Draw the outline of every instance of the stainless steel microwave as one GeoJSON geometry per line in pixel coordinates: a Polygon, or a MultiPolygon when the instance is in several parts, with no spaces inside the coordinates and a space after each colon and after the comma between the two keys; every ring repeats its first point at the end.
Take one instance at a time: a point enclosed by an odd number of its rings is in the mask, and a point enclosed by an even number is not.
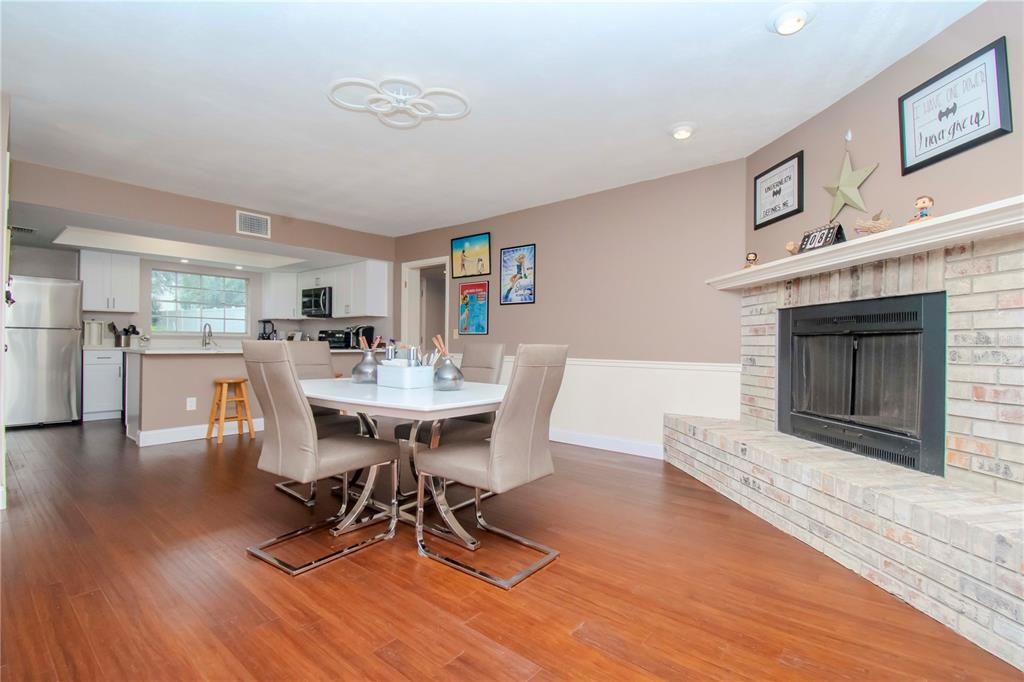
{"type": "Polygon", "coordinates": [[[301,299],[301,313],[303,317],[322,318],[328,318],[332,317],[332,287],[316,287],[318,288],[303,289],[301,299]]]}

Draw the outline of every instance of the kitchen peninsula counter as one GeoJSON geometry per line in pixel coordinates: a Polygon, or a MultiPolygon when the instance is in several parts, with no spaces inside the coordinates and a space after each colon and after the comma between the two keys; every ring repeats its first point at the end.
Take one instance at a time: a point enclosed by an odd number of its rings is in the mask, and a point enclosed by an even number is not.
{"type": "MultiPolygon", "coordinates": [[[[158,347],[152,348],[123,348],[125,355],[125,423],[127,435],[141,447],[205,438],[216,378],[247,376],[241,348],[216,348],[207,351],[197,347],[158,347]]],[[[358,359],[360,350],[332,350],[333,370],[348,376],[358,359]]],[[[262,430],[263,421],[259,403],[250,388],[249,397],[256,431],[262,430]]],[[[226,422],[225,434],[230,435],[236,432],[235,422],[226,422]]]]}

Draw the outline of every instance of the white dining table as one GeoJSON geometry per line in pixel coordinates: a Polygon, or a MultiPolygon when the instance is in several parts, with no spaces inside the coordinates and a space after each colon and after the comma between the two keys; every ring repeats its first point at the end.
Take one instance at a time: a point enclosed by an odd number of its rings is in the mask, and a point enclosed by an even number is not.
{"type": "Polygon", "coordinates": [[[504,396],[506,387],[500,384],[465,382],[458,391],[439,391],[432,388],[403,389],[378,386],[377,384],[357,383],[350,378],[334,379],[310,379],[301,381],[302,388],[310,403],[317,406],[374,416],[381,416],[420,421],[434,421],[497,410],[504,396]]]}
{"type": "MultiPolygon", "coordinates": [[[[409,462],[415,477],[415,454],[418,448],[417,433],[422,423],[431,423],[430,447],[437,447],[442,422],[449,418],[496,411],[504,398],[507,386],[500,384],[465,382],[460,389],[453,391],[438,391],[431,388],[402,389],[355,382],[350,378],[333,379],[310,379],[300,381],[303,391],[310,404],[346,412],[358,415],[369,435],[375,438],[379,437],[373,417],[390,417],[412,421],[409,438],[410,456],[409,462]]],[[[444,481],[435,481],[430,477],[427,485],[445,526],[427,526],[425,531],[474,550],[480,545],[459,523],[453,513],[472,502],[471,500],[452,505],[447,502],[444,481]]],[[[414,500],[400,505],[400,520],[406,523],[414,523],[415,519],[409,512],[414,500]]],[[[484,499],[494,494],[487,492],[480,499],[484,499]]]]}

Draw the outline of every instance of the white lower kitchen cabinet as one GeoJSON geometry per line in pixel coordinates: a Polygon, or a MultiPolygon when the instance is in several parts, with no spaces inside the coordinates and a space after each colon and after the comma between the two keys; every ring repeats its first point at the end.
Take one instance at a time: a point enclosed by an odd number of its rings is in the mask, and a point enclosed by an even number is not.
{"type": "Polygon", "coordinates": [[[120,419],[123,407],[123,389],[124,385],[123,368],[123,351],[111,349],[107,351],[88,350],[83,352],[83,367],[82,380],[83,402],[82,417],[83,421],[90,421],[108,419],[120,419]]]}

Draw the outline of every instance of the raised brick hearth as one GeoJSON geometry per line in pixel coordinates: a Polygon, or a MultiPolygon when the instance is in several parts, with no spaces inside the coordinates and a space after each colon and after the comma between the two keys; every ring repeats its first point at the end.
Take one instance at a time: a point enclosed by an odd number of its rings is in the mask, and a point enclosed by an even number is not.
{"type": "Polygon", "coordinates": [[[984,493],[968,486],[735,421],[666,415],[664,422],[666,460],[733,501],[900,598],[1018,668],[1024,669],[1024,580],[1022,562],[1024,502],[984,493]]]}
{"type": "Polygon", "coordinates": [[[1024,200],[1022,196],[842,245],[708,280],[716,288],[741,292],[742,376],[740,422],[666,414],[663,439],[666,460],[729,498],[1024,671],[1024,291],[1024,200]],[[946,297],[945,475],[929,475],[778,432],[777,427],[777,374],[778,312],[781,308],[870,299],[942,291],[946,297]]]}

